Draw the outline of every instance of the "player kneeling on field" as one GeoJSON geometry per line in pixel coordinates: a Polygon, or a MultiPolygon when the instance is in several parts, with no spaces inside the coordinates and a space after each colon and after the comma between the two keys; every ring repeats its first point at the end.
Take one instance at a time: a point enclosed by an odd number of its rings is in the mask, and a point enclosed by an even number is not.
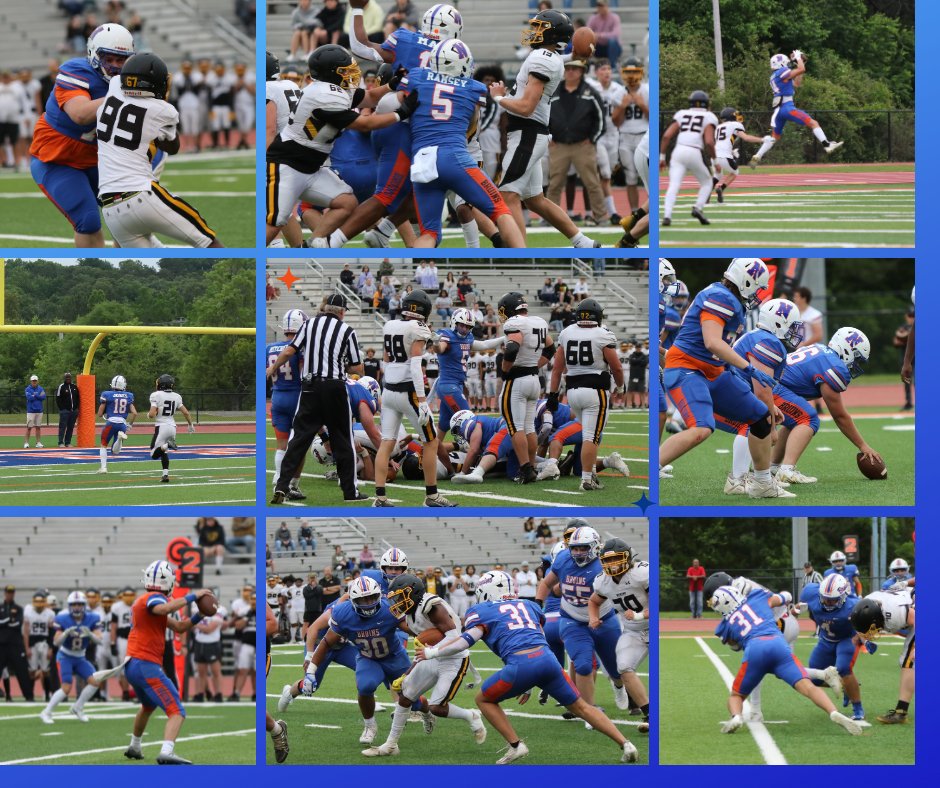
{"type": "Polygon", "coordinates": [[[166,101],[169,92],[170,76],[165,63],[153,53],[133,55],[124,63],[119,76],[111,77],[106,98],[97,111],[97,139],[99,178],[98,195],[106,225],[120,247],[163,247],[154,234],[159,233],[194,247],[223,247],[196,209],[161,186],[154,178],[151,161],[157,149],[173,155],[179,151],[180,143],[178,134],[179,112],[166,101]]]}

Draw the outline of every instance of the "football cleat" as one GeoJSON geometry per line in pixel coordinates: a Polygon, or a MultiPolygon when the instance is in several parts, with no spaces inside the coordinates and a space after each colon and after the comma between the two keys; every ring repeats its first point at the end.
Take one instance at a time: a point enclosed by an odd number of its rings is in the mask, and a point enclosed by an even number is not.
{"type": "Polygon", "coordinates": [[[390,247],[390,240],[386,235],[374,229],[364,233],[363,240],[366,246],[372,248],[386,248],[390,247]]]}
{"type": "Polygon", "coordinates": [[[885,714],[877,716],[876,718],[880,723],[892,725],[895,724],[906,724],[908,715],[907,712],[899,711],[896,709],[891,709],[885,714]]]}
{"type": "Polygon", "coordinates": [[[473,734],[475,742],[482,745],[485,741],[487,736],[487,730],[482,720],[482,716],[479,711],[474,710],[471,713],[470,729],[473,734]]]}
{"type": "Polygon", "coordinates": [[[529,750],[523,741],[520,740],[516,747],[507,746],[505,754],[496,761],[496,765],[505,765],[524,758],[529,754],[529,750]]]}
{"type": "Polygon", "coordinates": [[[734,715],[731,719],[720,723],[720,729],[722,734],[732,734],[738,730],[743,726],[744,722],[740,715],[734,715]]]}
{"type": "Polygon", "coordinates": [[[751,498],[792,498],[797,496],[782,487],[772,478],[768,481],[762,481],[752,477],[745,482],[746,494],[751,498]]]}
{"type": "Polygon", "coordinates": [[[106,467],[101,467],[95,472],[98,474],[105,474],[108,472],[106,467]]]}
{"type": "Polygon", "coordinates": [[[277,712],[285,712],[294,699],[291,693],[292,688],[292,684],[288,684],[283,687],[283,689],[277,704],[277,712]]]}
{"type": "Polygon", "coordinates": [[[613,687],[615,703],[618,709],[625,710],[629,708],[629,696],[624,686],[617,687],[616,685],[612,685],[613,687]]]}
{"type": "Polygon", "coordinates": [[[41,442],[37,442],[35,445],[35,448],[44,448],[44,446],[41,442]]]}
{"type": "Polygon", "coordinates": [[[136,747],[132,745],[124,752],[124,757],[128,759],[135,760],[143,760],[144,756],[140,747],[136,747]]]}
{"type": "Polygon", "coordinates": [[[89,722],[88,716],[84,714],[82,710],[78,708],[74,705],[69,707],[69,712],[77,718],[81,722],[85,723],[89,722]]]}
{"type": "Polygon", "coordinates": [[[829,714],[831,720],[845,729],[849,733],[856,736],[862,734],[862,726],[857,722],[834,710],[834,711],[829,714]]]}
{"type": "Polygon", "coordinates": [[[394,505],[390,502],[388,498],[384,498],[376,497],[372,503],[372,508],[394,508],[394,505]]]}
{"type": "Polygon", "coordinates": [[[614,470],[621,474],[625,477],[629,476],[629,469],[619,452],[612,452],[607,458],[607,468],[614,470]]]}
{"type": "Polygon", "coordinates": [[[397,743],[389,743],[387,742],[377,746],[370,747],[361,751],[361,754],[366,757],[381,757],[394,756],[400,754],[400,749],[397,743]]]}
{"type": "Polygon", "coordinates": [[[165,474],[161,476],[161,478],[160,482],[163,483],[168,483],[170,482],[170,478],[168,474],[165,474]]]}
{"type": "Polygon", "coordinates": [[[780,469],[777,471],[776,478],[778,482],[790,484],[812,484],[818,481],[817,477],[807,476],[794,467],[791,469],[780,469]]]}
{"type": "Polygon", "coordinates": [[[177,450],[178,446],[176,442],[175,437],[171,437],[167,439],[166,444],[168,449],[173,450],[177,450]]]}
{"type": "Polygon", "coordinates": [[[192,761],[183,758],[173,753],[166,755],[162,754],[157,757],[156,763],[160,765],[192,765],[192,761]]]}
{"type": "Polygon", "coordinates": [[[279,505],[283,504],[286,497],[286,492],[281,490],[275,490],[273,494],[272,498],[270,502],[271,505],[279,505]]]}
{"type": "Polygon", "coordinates": [[[630,741],[625,741],[622,748],[621,763],[634,763],[638,762],[638,752],[635,746],[630,741]]]}
{"type": "Polygon", "coordinates": [[[275,758],[277,763],[281,763],[285,762],[288,756],[289,752],[288,731],[286,722],[282,720],[276,720],[276,724],[280,725],[281,729],[280,733],[276,735],[272,733],[272,741],[275,753],[275,758]]]}
{"type": "Polygon", "coordinates": [[[665,467],[661,467],[659,470],[659,479],[673,479],[673,473],[665,467]]]}
{"type": "Polygon", "coordinates": [[[823,146],[824,151],[828,154],[830,154],[842,147],[844,143],[840,141],[838,142],[831,141],[828,145],[823,146]]]}
{"type": "Polygon", "coordinates": [[[42,722],[49,725],[54,724],[54,721],[51,712],[44,710],[40,713],[39,717],[42,722]]]}
{"type": "Polygon", "coordinates": [[[665,216],[662,220],[661,226],[665,227],[669,227],[672,223],[671,218],[665,216]]]}
{"type": "Polygon", "coordinates": [[[755,154],[749,161],[749,167],[752,169],[756,169],[762,160],[759,156],[755,154]]]}
{"type": "Polygon", "coordinates": [[[287,498],[290,500],[305,500],[307,496],[303,492],[297,488],[289,488],[287,494],[287,498]]]}
{"type": "Polygon", "coordinates": [[[365,725],[363,731],[358,741],[363,744],[371,745],[377,735],[378,729],[377,725],[365,725]]]}
{"type": "Polygon", "coordinates": [[[628,234],[624,234],[618,241],[616,245],[618,249],[619,248],[638,248],[639,240],[634,238],[628,234]]]}
{"type": "Polygon", "coordinates": [[[424,503],[424,507],[439,508],[450,508],[457,507],[459,504],[450,501],[439,493],[435,495],[426,497],[424,503]]]}
{"type": "Polygon", "coordinates": [[[834,666],[830,666],[825,669],[823,679],[828,686],[830,687],[837,696],[843,694],[843,683],[836,667],[834,666]]]}
{"type": "Polygon", "coordinates": [[[582,480],[579,486],[579,490],[584,491],[592,491],[604,489],[604,486],[594,474],[591,479],[582,479],[582,480]]]}
{"type": "Polygon", "coordinates": [[[691,211],[691,216],[699,221],[703,225],[710,225],[710,222],[704,214],[700,208],[693,207],[691,211]]]}
{"type": "Polygon", "coordinates": [[[424,712],[422,715],[422,721],[425,734],[430,735],[432,734],[436,723],[436,718],[429,712],[424,712]]]}
{"type": "Polygon", "coordinates": [[[746,484],[748,476],[738,478],[734,477],[729,473],[726,479],[723,491],[725,495],[747,495],[746,484]]]}

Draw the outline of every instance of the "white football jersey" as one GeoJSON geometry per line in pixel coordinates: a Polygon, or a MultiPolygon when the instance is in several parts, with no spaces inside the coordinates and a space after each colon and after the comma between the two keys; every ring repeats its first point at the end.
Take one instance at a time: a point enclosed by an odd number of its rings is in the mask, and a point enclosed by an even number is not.
{"type": "Polygon", "coordinates": [[[157,408],[155,419],[155,424],[159,425],[164,424],[175,424],[175,414],[179,408],[183,404],[181,396],[177,393],[173,391],[155,391],[150,396],[149,400],[150,406],[157,408]]]}
{"type": "MultiPolygon", "coordinates": [[[[426,593],[421,600],[406,616],[407,624],[412,633],[417,635],[426,630],[436,626],[430,619],[431,609],[436,606],[442,607],[451,622],[452,626],[447,630],[446,635],[459,635],[461,631],[461,625],[460,618],[449,604],[438,595],[426,593]]],[[[465,657],[466,652],[460,652],[459,658],[465,657]]]]}
{"type": "MultiPolygon", "coordinates": [[[[241,80],[244,86],[236,89],[235,94],[235,107],[249,107],[253,108],[255,104],[255,96],[248,86],[255,86],[255,72],[247,69],[241,80]]],[[[237,85],[238,79],[238,75],[234,74],[234,81],[237,85]]]]}
{"type": "Polygon", "coordinates": [[[908,627],[908,614],[915,606],[909,589],[898,592],[876,591],[864,597],[880,603],[885,621],[884,632],[895,634],[908,627]]]}
{"type": "Polygon", "coordinates": [[[321,112],[337,112],[352,111],[352,97],[348,91],[335,84],[319,81],[315,81],[306,86],[302,91],[295,111],[280,134],[280,140],[293,143],[323,154],[329,154],[336,139],[348,123],[337,126],[330,123],[321,123],[316,116],[321,112]]]}
{"type": "MultiPolygon", "coordinates": [[[[625,111],[624,119],[619,128],[620,134],[641,134],[648,131],[649,127],[649,120],[648,115],[644,113],[640,107],[635,104],[630,104],[625,111]]],[[[647,108],[647,113],[649,106],[649,84],[646,82],[642,82],[635,95],[639,96],[643,103],[647,108]]]]}
{"type": "Polygon", "coordinates": [[[99,195],[131,191],[150,191],[153,178],[150,147],[154,140],[171,140],[176,137],[179,115],[176,109],[166,101],[154,98],[138,98],[126,96],[122,90],[119,75],[110,80],[106,98],[98,108],[96,129],[98,158],[99,195]]]}
{"type": "Polygon", "coordinates": [[[117,623],[118,629],[128,629],[131,625],[131,616],[132,610],[131,606],[126,604],[123,601],[119,600],[113,604],[111,611],[113,621],[117,623]]]}
{"type": "Polygon", "coordinates": [[[480,375],[481,363],[483,357],[481,353],[477,352],[473,352],[467,358],[466,363],[467,379],[479,379],[480,375]]]}
{"type": "Polygon", "coordinates": [[[613,109],[619,106],[622,101],[625,94],[625,88],[622,84],[611,81],[605,89],[598,80],[589,77],[586,81],[600,94],[604,102],[605,108],[605,129],[602,138],[615,140],[618,136],[619,132],[619,128],[613,122],[612,117],[613,109]]]}
{"type": "Polygon", "coordinates": [[[266,599],[267,603],[272,609],[277,610],[279,607],[278,599],[281,594],[286,592],[286,586],[281,583],[277,583],[273,586],[266,586],[266,599]]]}
{"type": "Polygon", "coordinates": [[[252,611],[252,606],[250,602],[245,600],[240,596],[232,601],[230,608],[233,617],[246,617],[250,615],[252,611]]]}
{"type": "Polygon", "coordinates": [[[303,594],[303,587],[297,587],[295,584],[287,588],[290,610],[303,612],[305,609],[305,602],[303,594]]]}
{"type": "MultiPolygon", "coordinates": [[[[564,61],[562,55],[550,49],[533,49],[523,62],[517,75],[515,83],[508,95],[518,98],[523,96],[531,74],[534,79],[539,79],[544,85],[542,96],[529,118],[547,126],[549,122],[550,112],[549,104],[564,76],[564,61]]],[[[506,108],[505,110],[510,116],[523,117],[506,108]]]]}
{"type": "Polygon", "coordinates": [[[386,364],[384,382],[396,384],[411,380],[410,355],[412,346],[417,340],[430,341],[432,334],[430,329],[423,321],[413,320],[389,320],[384,327],[384,345],[386,356],[386,364]]]}
{"type": "Polygon", "coordinates": [[[497,368],[495,356],[491,355],[485,356],[483,361],[484,373],[484,378],[488,380],[495,380],[497,377],[497,368]]]}
{"type": "Polygon", "coordinates": [[[647,159],[649,159],[649,147],[650,133],[648,127],[636,148],[636,154],[643,156],[647,159]]]}
{"type": "Polygon", "coordinates": [[[439,373],[439,360],[436,352],[427,351],[423,356],[426,372],[431,373],[439,373]]]}
{"type": "Polygon", "coordinates": [[[576,323],[565,327],[557,338],[558,345],[563,348],[568,376],[597,375],[609,370],[602,351],[608,347],[616,349],[617,345],[615,335],[604,326],[581,326],[576,323]]]}
{"type": "MultiPolygon", "coordinates": [[[[636,561],[631,569],[618,580],[602,572],[594,578],[593,589],[598,595],[610,601],[622,616],[628,609],[637,614],[647,609],[649,602],[649,563],[644,561],[636,561]]],[[[649,628],[649,618],[645,617],[638,619],[624,619],[623,624],[626,629],[637,630],[645,630],[649,628]]]]}
{"type": "MultiPolygon", "coordinates": [[[[220,642],[221,638],[221,627],[215,629],[210,633],[204,633],[198,627],[193,629],[194,638],[196,642],[203,643],[211,643],[220,642]]],[[[215,614],[204,619],[208,621],[218,620],[224,622],[227,613],[224,607],[220,605],[215,614]]],[[[192,610],[193,614],[197,611],[194,603],[192,610]]]]}
{"type": "Polygon", "coordinates": [[[55,618],[55,614],[51,608],[46,607],[40,613],[30,604],[25,607],[23,612],[24,620],[29,626],[29,638],[45,638],[49,635],[51,624],[55,618]]]}
{"type": "Polygon", "coordinates": [[[280,79],[266,82],[266,89],[265,94],[266,102],[273,102],[276,107],[276,133],[279,134],[287,125],[289,119],[298,106],[302,92],[292,80],[280,79]]]}
{"type": "Polygon", "coordinates": [[[548,327],[546,321],[540,317],[529,315],[516,315],[507,319],[503,326],[504,334],[508,335],[517,332],[522,334],[521,346],[513,365],[515,367],[536,367],[548,335],[548,327]]]}
{"type": "Polygon", "coordinates": [[[737,152],[734,148],[735,136],[737,133],[745,131],[744,125],[737,121],[728,121],[719,124],[716,131],[715,139],[716,157],[729,159],[733,160],[737,158],[737,152]]]}
{"type": "Polygon", "coordinates": [[[618,349],[617,354],[622,366],[625,371],[629,369],[629,358],[631,351],[622,350],[618,349]]]}
{"type": "Polygon", "coordinates": [[[704,128],[708,126],[718,126],[717,117],[707,109],[697,107],[680,110],[673,116],[673,120],[679,124],[679,132],[675,143],[700,149],[704,149],[704,128]]]}
{"type": "Polygon", "coordinates": [[[206,82],[210,88],[210,100],[213,105],[220,105],[225,106],[234,98],[233,93],[237,78],[235,74],[231,72],[226,72],[221,75],[216,74],[214,71],[206,75],[206,82]]]}

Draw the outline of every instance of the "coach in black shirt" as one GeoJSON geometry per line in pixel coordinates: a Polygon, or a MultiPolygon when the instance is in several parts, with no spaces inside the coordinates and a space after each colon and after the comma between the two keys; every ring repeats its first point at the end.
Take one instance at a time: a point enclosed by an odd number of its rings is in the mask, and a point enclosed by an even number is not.
{"type": "Polygon", "coordinates": [[[14,601],[15,588],[12,584],[4,588],[4,599],[0,606],[0,675],[6,668],[10,675],[16,677],[23,695],[27,701],[33,701],[33,682],[30,677],[23,636],[24,614],[23,608],[14,601]]]}
{"type": "Polygon", "coordinates": [[[302,591],[304,602],[304,613],[303,617],[304,629],[304,634],[309,625],[315,622],[322,612],[323,602],[323,590],[318,582],[316,574],[310,573],[307,578],[308,582],[303,588],[302,591]]]}
{"type": "Polygon", "coordinates": [[[71,373],[66,372],[63,376],[63,382],[58,386],[55,396],[56,404],[59,411],[58,442],[58,447],[68,447],[71,443],[74,426],[79,414],[79,392],[77,386],[73,385],[71,373]]]}
{"type": "Polygon", "coordinates": [[[276,481],[272,504],[281,504],[287,496],[289,483],[320,430],[325,426],[329,431],[331,451],[336,462],[340,486],[346,501],[361,501],[369,499],[357,489],[355,453],[352,443],[352,415],[345,383],[347,374],[363,374],[364,369],[355,330],[343,322],[347,306],[346,298],[339,293],[328,296],[319,314],[307,320],[268,370],[267,377],[274,377],[278,369],[296,353],[302,354],[301,372],[303,383],[300,400],[293,423],[291,437],[282,461],[280,475],[276,481]]]}
{"type": "Polygon", "coordinates": [[[342,589],[342,585],[340,579],[334,576],[332,568],[328,566],[324,568],[323,576],[319,579],[319,585],[322,590],[322,604],[324,608],[339,599],[342,589]]]}

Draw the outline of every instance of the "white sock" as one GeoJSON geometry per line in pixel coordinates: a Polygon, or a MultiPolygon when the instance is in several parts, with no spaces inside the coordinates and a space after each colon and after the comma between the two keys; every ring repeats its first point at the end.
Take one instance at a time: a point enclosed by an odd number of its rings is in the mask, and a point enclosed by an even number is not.
{"type": "Polygon", "coordinates": [[[448,704],[448,709],[447,718],[458,719],[464,720],[470,722],[474,719],[471,711],[455,705],[451,703],[452,704],[448,704]]]}
{"type": "Polygon", "coordinates": [[[160,754],[165,756],[173,754],[175,745],[175,741],[165,740],[162,743],[161,750],[160,754]]]}
{"type": "Polygon", "coordinates": [[[98,688],[89,683],[83,689],[75,703],[74,706],[78,711],[82,710],[86,702],[97,692],[98,688]]]}
{"type": "Polygon", "coordinates": [[[281,727],[278,721],[275,721],[270,733],[272,737],[279,735],[281,732],[281,727]]]}
{"type": "Polygon", "coordinates": [[[585,471],[583,470],[581,474],[582,481],[590,481],[592,478],[592,472],[590,471],[585,471]]]}
{"type": "Polygon", "coordinates": [[[778,467],[778,472],[781,471],[789,471],[793,470],[794,466],[792,465],[784,464],[780,464],[778,467]]]}
{"type": "Polygon", "coordinates": [[[807,675],[813,680],[824,681],[824,677],[825,671],[820,669],[805,668],[807,675]]]}
{"type": "Polygon", "coordinates": [[[770,469],[760,470],[755,469],[754,474],[754,478],[758,481],[767,482],[771,480],[770,469]]]}
{"type": "Polygon", "coordinates": [[[756,155],[758,159],[762,159],[766,154],[775,144],[776,140],[771,137],[770,139],[764,140],[756,155]]]}
{"type": "Polygon", "coordinates": [[[817,127],[813,129],[813,133],[814,137],[822,143],[827,145],[828,140],[824,132],[821,127],[817,126],[817,127]]]}
{"type": "Polygon", "coordinates": [[[473,220],[465,224],[461,224],[461,230],[462,230],[467,248],[480,248],[480,231],[475,221],[473,220]]]}
{"type": "Polygon", "coordinates": [[[99,449],[101,468],[106,468],[107,462],[107,451],[106,447],[100,447],[99,449]]]}
{"type": "Polygon", "coordinates": [[[395,233],[397,228],[394,223],[387,217],[379,221],[379,222],[374,229],[390,239],[395,233]]]}
{"type": "Polygon", "coordinates": [[[614,200],[613,195],[609,195],[605,197],[605,206],[608,213],[612,214],[616,213],[616,208],[614,200]]]}
{"type": "Polygon", "coordinates": [[[772,474],[776,474],[781,466],[779,464],[771,463],[771,466],[770,466],[772,474]]]}
{"type": "Polygon", "coordinates": [[[299,490],[299,478],[292,478],[289,483],[289,489],[294,490],[299,490]]]}
{"type": "Polygon", "coordinates": [[[55,708],[55,707],[68,698],[67,694],[60,688],[53,694],[44,711],[51,713],[55,708]]]}
{"type": "Polygon", "coordinates": [[[570,240],[573,247],[578,248],[593,248],[594,242],[579,231],[570,240]]]}
{"type": "Polygon", "coordinates": [[[131,747],[137,748],[141,748],[141,737],[136,736],[132,734],[131,741],[131,747]]]}
{"type": "Polygon", "coordinates": [[[363,718],[363,722],[365,727],[377,727],[377,724],[375,720],[374,716],[369,718],[363,718]]]}
{"type": "Polygon", "coordinates": [[[328,243],[331,248],[340,248],[349,240],[341,230],[337,229],[329,236],[328,243]]]}
{"type": "Polygon", "coordinates": [[[222,566],[223,562],[223,557],[220,555],[216,555],[215,558],[215,566],[217,567],[222,566]]]}
{"type": "Polygon", "coordinates": [[[748,444],[748,440],[746,436],[737,435],[734,440],[733,445],[733,453],[732,476],[737,479],[741,478],[749,471],[751,460],[748,444]]]}
{"type": "Polygon", "coordinates": [[[286,450],[277,449],[275,453],[275,461],[274,459],[275,466],[274,481],[276,482],[280,475],[280,471],[283,458],[286,454],[286,450]]]}
{"type": "Polygon", "coordinates": [[[410,712],[409,708],[396,704],[394,708],[391,729],[387,739],[387,743],[394,744],[398,742],[406,726],[410,712]]]}

